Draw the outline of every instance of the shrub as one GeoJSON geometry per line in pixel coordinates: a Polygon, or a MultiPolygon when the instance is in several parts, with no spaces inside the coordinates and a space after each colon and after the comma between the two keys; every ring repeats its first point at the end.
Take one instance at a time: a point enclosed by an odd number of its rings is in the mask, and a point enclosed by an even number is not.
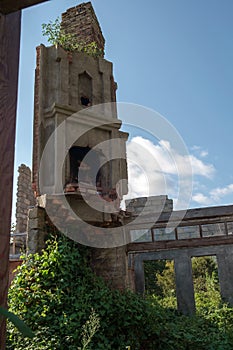
{"type": "Polygon", "coordinates": [[[59,236],[47,242],[47,247],[41,255],[37,254],[24,257],[25,261],[19,269],[16,277],[9,291],[9,300],[10,310],[22,318],[32,328],[36,335],[33,341],[25,340],[9,323],[8,338],[8,349],[20,350],[25,349],[76,349],[81,346],[83,325],[87,322],[93,308],[100,319],[100,326],[89,345],[89,349],[124,349],[127,344],[131,345],[133,349],[139,349],[140,344],[146,339],[145,332],[150,333],[150,326],[146,324],[151,312],[148,302],[142,299],[137,295],[130,292],[111,291],[101,279],[96,277],[88,266],[88,251],[66,237],[59,236]]]}
{"type": "Polygon", "coordinates": [[[147,300],[129,291],[112,291],[101,279],[96,277],[89,267],[88,257],[88,250],[65,237],[59,235],[47,241],[47,247],[41,255],[37,254],[26,257],[10,289],[9,296],[10,311],[21,317],[34,332],[36,337],[32,340],[25,338],[9,323],[8,328],[8,350],[66,350],[82,349],[95,350],[120,350],[130,346],[132,350],[187,350],[205,350],[215,350],[232,349],[230,342],[230,331],[232,327],[232,319],[229,308],[219,309],[215,317],[204,317],[200,315],[193,317],[186,317],[178,314],[176,310],[172,310],[161,306],[156,299],[147,300]],[[225,316],[228,320],[224,324],[216,321],[218,317],[223,321],[225,316]]]}

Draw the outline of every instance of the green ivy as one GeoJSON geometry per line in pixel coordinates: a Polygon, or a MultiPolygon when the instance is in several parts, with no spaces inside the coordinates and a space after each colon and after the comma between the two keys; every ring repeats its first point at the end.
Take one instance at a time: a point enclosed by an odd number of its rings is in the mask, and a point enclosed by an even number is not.
{"type": "Polygon", "coordinates": [[[200,312],[196,317],[186,317],[177,313],[177,311],[160,305],[156,298],[145,299],[129,291],[121,292],[112,290],[99,278],[95,276],[89,266],[89,255],[88,250],[63,236],[59,235],[48,240],[46,249],[41,253],[26,257],[15,278],[9,292],[9,302],[10,310],[24,320],[36,335],[32,340],[23,337],[11,323],[8,324],[8,350],[53,350],[64,349],[75,350],[79,349],[98,350],[120,350],[130,346],[130,350],[198,350],[225,350],[232,349],[232,326],[233,322],[232,311],[231,307],[218,305],[217,309],[211,309],[209,313],[200,312]]]}
{"type": "Polygon", "coordinates": [[[17,350],[26,349],[77,349],[83,341],[83,326],[88,320],[93,308],[100,319],[98,331],[93,336],[92,343],[88,345],[90,349],[125,349],[125,345],[131,345],[135,349],[139,349],[140,343],[145,337],[145,329],[151,329],[147,324],[147,320],[150,309],[147,302],[131,292],[122,293],[118,291],[111,291],[100,278],[96,277],[88,266],[88,255],[87,250],[65,237],[59,236],[47,242],[47,247],[42,253],[28,256],[20,268],[9,292],[9,300],[10,310],[26,321],[36,335],[32,343],[25,341],[11,324],[8,328],[8,348],[17,350]]]}

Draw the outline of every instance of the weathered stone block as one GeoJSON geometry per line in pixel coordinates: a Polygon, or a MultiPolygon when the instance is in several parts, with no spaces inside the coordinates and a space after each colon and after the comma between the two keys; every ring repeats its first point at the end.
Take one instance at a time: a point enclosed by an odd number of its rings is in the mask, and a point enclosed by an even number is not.
{"type": "Polygon", "coordinates": [[[25,232],[25,229],[27,225],[28,209],[30,206],[34,206],[35,204],[35,199],[33,195],[32,189],[31,178],[31,169],[23,164],[18,168],[19,174],[17,188],[17,193],[16,214],[16,231],[19,232],[25,232]]]}

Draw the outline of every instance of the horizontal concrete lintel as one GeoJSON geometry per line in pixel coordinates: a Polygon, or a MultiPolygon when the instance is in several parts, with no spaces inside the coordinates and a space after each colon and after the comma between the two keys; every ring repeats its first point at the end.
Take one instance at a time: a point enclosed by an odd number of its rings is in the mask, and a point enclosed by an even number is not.
{"type": "MultiPolygon", "coordinates": [[[[43,109],[44,114],[45,118],[52,118],[57,114],[64,115],[64,121],[68,116],[71,122],[78,122],[79,124],[88,125],[95,127],[106,128],[106,129],[110,128],[110,129],[114,128],[119,129],[123,122],[119,119],[114,118],[110,116],[108,117],[104,111],[105,117],[101,114],[101,111],[95,112],[95,108],[89,110],[85,109],[77,110],[68,105],[63,105],[54,103],[48,108],[43,109]]],[[[125,132],[125,137],[127,134],[125,132]]]]}
{"type": "Polygon", "coordinates": [[[223,237],[217,236],[219,237],[210,237],[194,239],[188,239],[169,241],[144,242],[132,243],[127,244],[127,252],[151,252],[163,250],[163,251],[168,250],[175,249],[173,250],[178,250],[182,248],[194,248],[224,245],[233,245],[233,236],[221,236],[223,237]]]}
{"type": "MultiPolygon", "coordinates": [[[[138,229],[139,225],[142,229],[145,223],[147,227],[150,222],[150,228],[157,228],[166,227],[169,221],[169,227],[176,227],[193,226],[207,224],[216,223],[233,222],[233,212],[230,214],[211,216],[193,217],[189,216],[189,217],[186,216],[182,217],[181,214],[179,215],[180,212],[170,211],[169,212],[155,213],[157,212],[146,213],[140,216],[140,221],[136,225],[134,222],[130,225],[130,229],[138,229]]],[[[133,213],[131,208],[127,211],[132,213],[133,216],[137,217],[137,213],[133,213]]],[[[131,220],[131,217],[128,219],[131,220]]]]}
{"type": "MultiPolygon", "coordinates": [[[[133,254],[134,258],[134,261],[161,260],[159,259],[164,260],[169,259],[167,260],[178,258],[181,256],[192,257],[210,256],[214,255],[223,254],[228,249],[226,245],[221,245],[213,246],[209,245],[211,246],[201,247],[194,247],[178,249],[161,250],[155,251],[145,251],[141,252],[133,251],[128,252],[129,255],[133,254]]],[[[229,249],[231,249],[230,246],[229,249]]],[[[232,245],[233,247],[233,242],[232,245]]]]}

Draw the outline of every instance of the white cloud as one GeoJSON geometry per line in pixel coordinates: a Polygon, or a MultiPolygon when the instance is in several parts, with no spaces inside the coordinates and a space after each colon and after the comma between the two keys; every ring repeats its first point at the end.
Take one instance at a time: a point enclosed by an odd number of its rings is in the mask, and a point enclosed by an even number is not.
{"type": "Polygon", "coordinates": [[[213,164],[207,164],[193,155],[189,155],[187,154],[183,155],[179,154],[176,150],[172,149],[169,141],[161,140],[156,146],[149,140],[145,139],[141,136],[137,136],[130,141],[127,146],[127,151],[130,156],[135,155],[135,160],[143,158],[145,162],[145,151],[149,152],[159,166],[160,170],[164,173],[176,175],[180,172],[184,175],[198,175],[203,176],[209,178],[214,174],[215,170],[213,164]]]}
{"type": "Polygon", "coordinates": [[[193,202],[194,201],[200,205],[205,205],[207,206],[211,204],[211,200],[210,197],[208,197],[201,193],[196,193],[198,194],[193,195],[192,200],[193,198],[193,202]]]}
{"type": "Polygon", "coordinates": [[[191,147],[191,151],[198,151],[202,148],[201,147],[197,145],[194,145],[191,147]]]}
{"type": "Polygon", "coordinates": [[[136,136],[127,145],[128,170],[129,180],[129,193],[126,198],[166,194],[177,203],[177,208],[183,206],[184,209],[189,204],[192,188],[192,176],[201,176],[207,178],[211,178],[215,171],[214,166],[205,162],[194,155],[182,154],[171,147],[170,141],[162,140],[157,143],[159,144],[153,144],[151,141],[140,136],[136,136]]]}
{"type": "Polygon", "coordinates": [[[207,157],[208,153],[198,146],[193,146],[191,154],[182,154],[172,148],[170,142],[165,140],[158,141],[158,144],[153,144],[151,141],[140,136],[136,136],[127,145],[128,170],[129,180],[129,192],[125,199],[144,196],[148,196],[166,194],[173,199],[175,209],[186,209],[189,205],[190,198],[193,204],[196,203],[196,206],[200,206],[219,205],[220,203],[227,202],[227,196],[233,194],[233,183],[223,187],[219,187],[209,190],[206,184],[202,179],[212,179],[215,173],[215,169],[213,165],[203,160],[204,157],[207,157]],[[194,194],[191,192],[193,185],[194,194]]]}
{"type": "Polygon", "coordinates": [[[200,155],[202,158],[207,157],[209,153],[207,153],[209,152],[204,150],[202,151],[201,151],[200,155]]]}
{"type": "Polygon", "coordinates": [[[203,161],[192,155],[190,155],[189,158],[190,159],[194,175],[198,175],[203,176],[207,178],[211,178],[213,175],[215,171],[215,169],[213,165],[211,164],[205,164],[203,161]]]}
{"type": "Polygon", "coordinates": [[[213,189],[210,193],[211,197],[216,201],[220,200],[221,198],[233,193],[233,184],[229,184],[228,186],[220,188],[220,187],[213,189]]]}
{"type": "Polygon", "coordinates": [[[229,196],[227,195],[233,194],[233,184],[230,184],[224,187],[218,187],[211,190],[208,195],[203,195],[205,194],[199,193],[195,194],[192,199],[197,203],[200,205],[215,205],[220,203],[220,201],[224,200],[224,197],[229,196]]]}
{"type": "Polygon", "coordinates": [[[192,151],[202,158],[203,158],[207,157],[209,153],[208,152],[207,150],[203,150],[202,147],[195,145],[192,147],[191,146],[191,151],[192,151]]]}

